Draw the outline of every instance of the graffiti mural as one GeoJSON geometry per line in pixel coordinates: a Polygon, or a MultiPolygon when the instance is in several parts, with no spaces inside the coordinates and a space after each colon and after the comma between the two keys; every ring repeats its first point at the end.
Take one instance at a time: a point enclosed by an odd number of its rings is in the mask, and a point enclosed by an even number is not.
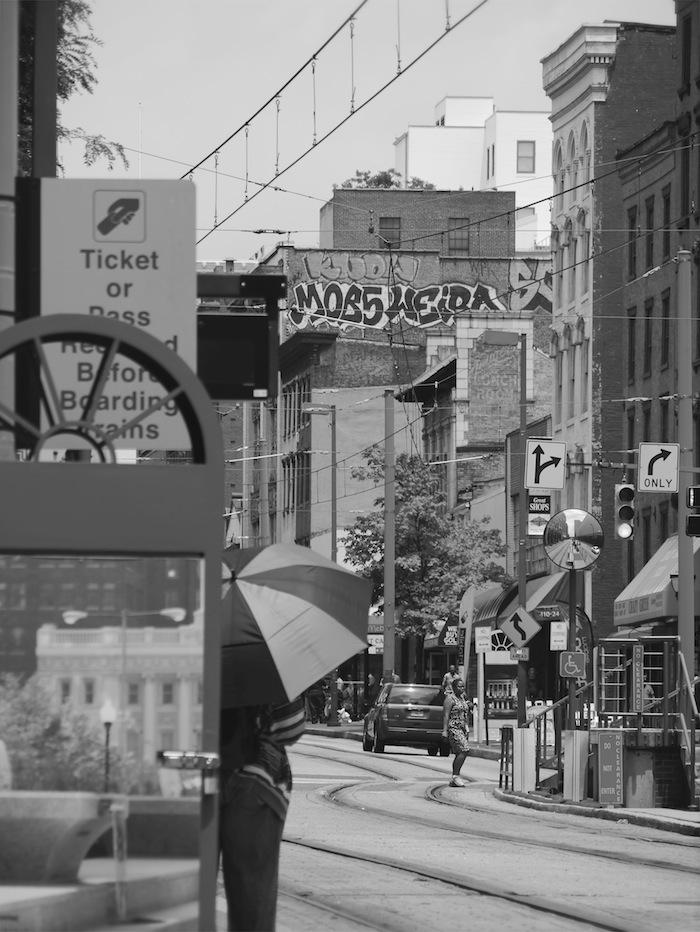
{"type": "Polygon", "coordinates": [[[529,311],[542,310],[552,312],[552,285],[551,260],[547,259],[525,258],[514,261],[510,264],[509,286],[512,290],[510,304],[511,310],[520,311],[529,311]]]}
{"type": "Polygon", "coordinates": [[[289,321],[299,328],[331,323],[343,329],[357,325],[380,328],[399,319],[414,327],[452,326],[456,314],[469,310],[506,310],[505,306],[498,300],[496,289],[482,283],[467,285],[460,283],[449,283],[416,288],[401,283],[390,286],[341,282],[301,282],[293,287],[294,302],[289,312],[289,321]]]}
{"type": "MultiPolygon", "coordinates": [[[[549,260],[533,258],[471,261],[464,262],[464,280],[435,284],[441,273],[441,263],[438,255],[388,255],[384,253],[337,250],[313,250],[299,256],[299,267],[289,291],[288,322],[292,329],[316,328],[329,325],[344,331],[356,326],[383,329],[396,321],[418,328],[454,326],[456,317],[467,312],[512,311],[551,311],[552,301],[551,264],[549,260]]],[[[452,265],[450,275],[461,274],[463,268],[452,265]]]]}
{"type": "Polygon", "coordinates": [[[401,255],[387,256],[380,253],[353,253],[342,251],[329,251],[327,252],[309,252],[304,257],[304,265],[307,279],[334,281],[342,280],[371,282],[392,279],[409,284],[414,283],[418,275],[421,260],[415,256],[401,255]]]}

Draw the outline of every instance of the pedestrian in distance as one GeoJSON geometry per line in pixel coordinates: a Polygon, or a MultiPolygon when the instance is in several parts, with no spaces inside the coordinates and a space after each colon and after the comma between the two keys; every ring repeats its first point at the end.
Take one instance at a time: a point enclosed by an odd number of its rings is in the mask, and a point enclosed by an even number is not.
{"type": "Polygon", "coordinates": [[[280,846],[292,787],[292,776],[286,749],[300,738],[304,731],[304,699],[300,697],[291,702],[279,705],[253,706],[222,710],[220,721],[220,815],[219,838],[224,885],[228,911],[228,931],[271,932],[275,930],[280,846]]]}
{"type": "MultiPolygon", "coordinates": [[[[654,689],[649,680],[648,675],[645,671],[644,677],[643,696],[643,711],[655,711],[655,705],[656,697],[654,689]]],[[[653,716],[646,715],[643,719],[643,727],[653,727],[654,721],[653,716]]]]}
{"type": "Polygon", "coordinates": [[[364,695],[362,707],[364,714],[367,714],[374,705],[379,692],[379,688],[375,676],[370,673],[367,678],[367,686],[364,695]]]}
{"type": "Polygon", "coordinates": [[[441,684],[442,693],[446,695],[451,692],[453,680],[458,676],[454,665],[450,665],[449,669],[444,675],[441,684]]]}
{"type": "Polygon", "coordinates": [[[451,682],[451,690],[446,693],[443,705],[443,722],[442,737],[448,739],[451,751],[455,755],[452,766],[452,775],[449,786],[460,787],[466,786],[460,776],[460,772],[469,751],[469,713],[474,705],[466,698],[464,681],[457,675],[451,682]]]}

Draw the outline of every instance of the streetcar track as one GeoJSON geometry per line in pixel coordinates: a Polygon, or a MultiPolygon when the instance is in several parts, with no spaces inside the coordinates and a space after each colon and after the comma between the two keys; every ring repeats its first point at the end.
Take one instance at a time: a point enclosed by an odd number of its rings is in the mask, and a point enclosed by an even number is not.
{"type": "MultiPolygon", "coordinates": [[[[435,794],[439,787],[435,786],[426,790],[426,798],[432,802],[483,815],[494,812],[490,807],[444,798],[438,798],[435,794]]],[[[692,836],[673,836],[673,842],[663,837],[645,836],[644,841],[648,843],[663,845],[673,844],[674,848],[688,848],[695,850],[697,846],[688,839],[692,836]]],[[[538,811],[538,822],[564,831],[568,826],[562,823],[560,814],[554,813],[545,815],[538,811]]],[[[358,769],[384,776],[395,782],[401,782],[401,778],[396,777],[366,763],[352,764],[358,769]]],[[[640,866],[658,866],[666,870],[677,870],[697,873],[691,868],[670,866],[664,862],[650,862],[639,860],[640,866]]],[[[410,766],[418,766],[442,777],[447,777],[444,771],[425,762],[410,761],[410,766]]],[[[585,833],[596,837],[600,836],[601,829],[599,825],[593,826],[580,825],[576,827],[579,833],[585,833]]],[[[514,811],[511,818],[530,823],[532,816],[519,811],[517,805],[508,803],[514,811]]],[[[640,833],[621,830],[620,835],[629,841],[640,841],[640,833]]],[[[461,774],[462,778],[471,785],[486,783],[491,786],[491,782],[461,774]]],[[[599,857],[598,852],[572,847],[561,846],[564,850],[569,850],[573,853],[591,853],[599,857]]],[[[373,808],[357,804],[357,808],[364,808],[368,811],[373,811],[388,817],[394,817],[381,808],[373,808]]],[[[442,827],[438,824],[427,820],[423,823],[430,827],[442,827]]],[[[343,754],[353,757],[357,755],[351,751],[340,749],[343,754]]],[[[331,751],[327,746],[314,744],[315,748],[331,751]]],[[[305,756],[323,759],[322,755],[309,754],[305,756]]],[[[497,837],[512,840],[514,836],[502,835],[497,837]]],[[[465,830],[463,832],[477,834],[476,830],[465,830]]],[[[405,763],[399,759],[390,758],[393,762],[405,763]]],[[[577,817],[582,821],[588,817],[581,815],[577,817]]],[[[358,782],[358,789],[362,788],[362,784],[358,782]]],[[[337,800],[339,804],[350,805],[337,800]]],[[[491,837],[485,832],[484,837],[491,837]]],[[[395,818],[402,818],[398,814],[395,818]]],[[[342,788],[348,790],[348,786],[342,788]]],[[[548,847],[545,843],[542,847],[548,847]]]]}
{"type": "MultiPolygon", "coordinates": [[[[358,800],[347,800],[342,798],[342,794],[365,788],[365,784],[344,784],[332,790],[321,791],[321,796],[338,805],[391,819],[395,821],[442,830],[455,834],[495,841],[506,841],[510,844],[517,844],[527,848],[535,847],[551,850],[551,841],[538,841],[531,838],[523,840],[522,836],[511,833],[446,824],[420,816],[388,812],[380,806],[372,806],[358,800]]],[[[697,870],[690,865],[670,864],[663,861],[641,858],[631,855],[621,854],[559,842],[556,849],[569,853],[609,860],[631,866],[645,867],[679,873],[697,874],[697,870]]],[[[490,810],[455,802],[442,803],[456,808],[485,814],[490,810]]],[[[440,789],[439,785],[428,788],[425,793],[425,798],[440,803],[440,799],[434,794],[440,789]]]]}
{"type": "MultiPolygon", "coordinates": [[[[583,925],[611,932],[629,932],[629,925],[612,924],[606,917],[601,917],[597,911],[578,905],[575,912],[551,903],[539,896],[526,896],[499,888],[492,884],[481,881],[470,881],[444,869],[437,870],[407,861],[398,862],[394,859],[380,855],[348,851],[347,847],[340,848],[324,842],[315,842],[284,836],[283,843],[338,856],[344,859],[374,864],[409,875],[441,883],[468,892],[510,903],[529,910],[563,918],[578,925],[583,925]]],[[[316,907],[318,901],[311,895],[302,898],[316,907]]],[[[384,925],[373,927],[379,929],[390,929],[395,927],[384,925]]],[[[332,906],[322,904],[332,912],[337,912],[332,906]]],[[[344,917],[355,921],[355,917],[351,914],[344,917]]]]}
{"type": "Polygon", "coordinates": [[[352,922],[354,926],[360,926],[378,932],[390,932],[394,927],[385,923],[377,924],[358,914],[329,904],[309,893],[292,892],[280,883],[277,894],[281,898],[287,898],[330,914],[336,917],[352,922]]]}

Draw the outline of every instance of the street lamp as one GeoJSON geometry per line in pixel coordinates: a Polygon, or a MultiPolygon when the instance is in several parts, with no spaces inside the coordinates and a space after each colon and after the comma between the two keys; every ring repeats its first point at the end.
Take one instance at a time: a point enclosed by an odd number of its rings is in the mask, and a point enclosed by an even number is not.
{"type": "MultiPolygon", "coordinates": [[[[187,613],[185,609],[180,607],[143,610],[120,609],[121,649],[121,660],[119,682],[118,718],[120,722],[120,748],[125,752],[126,714],[126,699],[125,695],[126,683],[127,635],[128,620],[132,618],[149,616],[157,614],[169,618],[176,623],[180,623],[185,620],[187,613]]],[[[70,626],[81,620],[90,617],[113,617],[115,612],[95,611],[67,610],[62,612],[63,621],[70,626]]]]}
{"type": "Polygon", "coordinates": [[[108,696],[104,701],[100,709],[100,719],[104,727],[105,735],[104,775],[104,793],[108,793],[109,787],[110,753],[110,731],[115,719],[116,711],[111,701],[108,696]]]}
{"type": "MultiPolygon", "coordinates": [[[[336,405],[304,402],[302,406],[302,413],[311,415],[318,414],[330,417],[331,443],[331,527],[330,558],[333,562],[337,562],[337,464],[336,441],[336,405]]],[[[329,726],[337,724],[338,700],[337,684],[338,672],[337,668],[331,672],[330,695],[330,713],[328,722],[329,726]]]]}
{"type": "MultiPolygon", "coordinates": [[[[483,342],[489,345],[512,346],[520,345],[519,434],[520,453],[522,460],[521,476],[523,480],[519,489],[518,555],[518,602],[523,611],[526,607],[527,559],[526,553],[527,535],[527,496],[524,484],[525,471],[524,467],[527,436],[527,334],[512,331],[486,330],[482,336],[483,342]]],[[[519,661],[517,677],[517,718],[519,727],[525,727],[527,720],[526,712],[527,666],[526,661],[519,661]]]]}

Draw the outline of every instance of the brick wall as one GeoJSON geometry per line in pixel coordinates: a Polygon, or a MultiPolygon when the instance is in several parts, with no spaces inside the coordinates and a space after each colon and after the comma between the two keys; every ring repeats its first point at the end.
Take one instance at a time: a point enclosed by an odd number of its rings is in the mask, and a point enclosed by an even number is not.
{"type": "MultiPolygon", "coordinates": [[[[593,365],[592,370],[593,410],[593,457],[619,461],[619,452],[625,448],[620,405],[616,406],[610,400],[623,397],[622,349],[625,332],[620,319],[622,309],[619,287],[622,283],[624,248],[618,248],[625,240],[621,184],[617,172],[608,173],[618,150],[628,147],[673,114],[675,89],[674,31],[666,28],[623,25],[620,30],[610,87],[606,102],[595,105],[595,162],[599,179],[596,183],[596,226],[593,232],[593,250],[596,257],[593,264],[593,365]]],[[[610,469],[592,469],[592,512],[601,520],[606,540],[606,553],[593,567],[593,614],[600,637],[612,631],[612,604],[622,588],[621,546],[614,542],[613,514],[610,505],[620,473],[610,469]]]]}
{"type": "Polygon", "coordinates": [[[448,218],[469,218],[469,254],[476,256],[495,256],[512,255],[515,251],[515,225],[505,223],[503,217],[491,219],[515,208],[515,192],[443,191],[421,191],[394,189],[336,189],[332,201],[333,245],[335,249],[380,249],[386,247],[378,237],[380,217],[396,217],[401,219],[401,249],[436,249],[444,254],[447,250],[447,236],[448,218]],[[371,224],[375,230],[369,233],[371,224]]]}

